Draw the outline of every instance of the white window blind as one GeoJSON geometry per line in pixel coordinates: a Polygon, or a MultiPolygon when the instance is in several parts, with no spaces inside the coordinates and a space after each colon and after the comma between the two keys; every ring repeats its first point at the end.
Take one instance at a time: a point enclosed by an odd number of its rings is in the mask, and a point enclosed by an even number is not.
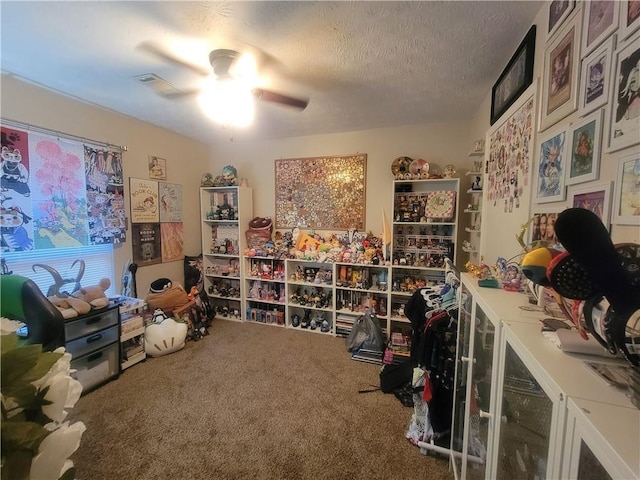
{"type": "MultiPolygon", "coordinates": [[[[84,274],[80,280],[81,287],[97,285],[102,278],[109,278],[112,286],[106,291],[106,296],[115,296],[120,287],[114,283],[114,275],[113,246],[109,244],[78,247],[45,249],[22,252],[1,252],[1,258],[7,261],[7,269],[15,274],[29,278],[35,282],[42,292],[46,295],[50,286],[54,284],[54,279],[48,271],[40,267],[32,268],[34,264],[44,264],[54,268],[63,279],[76,279],[80,268],[80,261],[72,267],[75,260],[83,260],[85,264],[84,274]]],[[[63,286],[60,290],[71,292],[75,286],[71,283],[63,286]]]]}

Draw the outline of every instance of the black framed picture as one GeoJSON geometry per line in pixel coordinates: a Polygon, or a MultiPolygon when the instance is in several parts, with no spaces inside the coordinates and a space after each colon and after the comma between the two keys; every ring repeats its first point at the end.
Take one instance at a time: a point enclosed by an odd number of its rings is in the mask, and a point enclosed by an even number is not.
{"type": "Polygon", "coordinates": [[[490,125],[493,125],[507,109],[511,106],[533,81],[533,73],[535,48],[536,28],[534,24],[530,29],[496,82],[492,89],[492,95],[490,125]]]}

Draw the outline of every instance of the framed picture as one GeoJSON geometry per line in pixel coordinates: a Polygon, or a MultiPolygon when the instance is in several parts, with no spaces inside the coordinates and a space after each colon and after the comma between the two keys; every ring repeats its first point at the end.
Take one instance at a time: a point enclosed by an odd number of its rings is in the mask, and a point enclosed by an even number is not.
{"type": "Polygon", "coordinates": [[[584,57],[611,35],[618,29],[619,23],[619,10],[620,4],[618,1],[604,0],[593,0],[584,4],[583,34],[582,43],[582,56],[584,57]]]}
{"type": "Polygon", "coordinates": [[[599,179],[599,175],[602,131],[602,125],[603,111],[599,110],[580,122],[572,126],[569,136],[570,143],[570,152],[569,156],[570,160],[567,170],[566,184],[571,185],[599,179]]]}
{"type": "Polygon", "coordinates": [[[630,225],[640,225],[640,150],[635,153],[621,157],[618,162],[618,169],[616,181],[615,202],[613,220],[613,224],[630,225]]]}
{"type": "Polygon", "coordinates": [[[555,232],[554,226],[558,215],[562,209],[558,208],[556,209],[547,209],[535,212],[532,217],[532,222],[530,232],[530,243],[538,241],[550,242],[552,244],[557,244],[558,242],[555,232]]]}
{"type": "Polygon", "coordinates": [[[565,200],[565,171],[567,163],[568,153],[568,144],[566,131],[555,131],[540,137],[539,144],[537,171],[537,176],[536,203],[545,203],[565,200]]]}
{"type": "Polygon", "coordinates": [[[619,36],[620,40],[624,40],[637,30],[640,26],[640,0],[625,0],[621,2],[621,8],[619,32],[619,36]]]}
{"type": "Polygon", "coordinates": [[[360,153],[347,155],[288,159],[275,159],[275,204],[276,220],[275,229],[305,228],[328,230],[347,230],[354,228],[363,232],[365,227],[366,183],[366,166],[367,154],[360,153]]]}
{"type": "Polygon", "coordinates": [[[626,148],[640,143],[640,104],[640,91],[638,87],[640,83],[640,35],[636,35],[616,52],[616,60],[614,74],[614,93],[611,105],[611,116],[609,134],[609,151],[614,151],[626,148]]]}
{"type": "Polygon", "coordinates": [[[527,88],[533,82],[533,73],[535,50],[536,27],[534,24],[530,29],[496,82],[492,89],[492,98],[490,124],[493,125],[497,120],[517,99],[527,88]]]}
{"type": "Polygon", "coordinates": [[[612,35],[607,41],[582,60],[581,80],[579,110],[580,115],[584,116],[596,109],[606,105],[610,97],[611,69],[616,38],[616,35],[612,35]]]}
{"type": "Polygon", "coordinates": [[[573,10],[575,5],[575,1],[563,0],[552,0],[549,5],[548,24],[547,37],[547,41],[556,33],[565,20],[573,10]]]}
{"type": "Polygon", "coordinates": [[[545,62],[544,66],[543,81],[542,109],[540,117],[540,131],[546,129],[576,110],[578,105],[578,79],[579,75],[581,26],[580,17],[581,10],[577,10],[564,24],[552,41],[547,47],[544,54],[545,62]]]}
{"type": "Polygon", "coordinates": [[[148,164],[149,168],[149,179],[156,180],[167,180],[166,160],[162,158],[150,155],[148,164]]]}
{"type": "Polygon", "coordinates": [[[584,186],[570,187],[569,191],[570,199],[569,207],[578,208],[583,208],[591,211],[597,215],[605,226],[609,229],[610,223],[610,217],[612,182],[605,182],[601,183],[589,184],[584,186]]]}

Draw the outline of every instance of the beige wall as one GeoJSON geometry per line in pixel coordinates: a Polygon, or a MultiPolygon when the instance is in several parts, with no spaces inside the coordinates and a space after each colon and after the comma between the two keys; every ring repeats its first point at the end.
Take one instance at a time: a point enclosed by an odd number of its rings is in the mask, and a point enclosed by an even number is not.
{"type": "MultiPolygon", "coordinates": [[[[200,143],[168,131],[101,108],[95,107],[3,75],[0,86],[0,114],[4,118],[85,138],[129,147],[123,156],[126,192],[129,177],[148,178],[148,154],[156,155],[167,159],[168,182],[182,184],[184,209],[185,253],[189,255],[199,254],[201,250],[198,188],[201,175],[206,170],[210,156],[208,148],[200,143]]],[[[151,282],[159,277],[166,277],[183,282],[183,260],[139,268],[138,273],[138,296],[145,296],[151,282]]],[[[114,247],[116,284],[115,292],[120,293],[119,281],[124,262],[133,256],[129,229],[126,243],[114,247]]],[[[127,215],[129,215],[129,203],[125,194],[127,215]]]]}
{"type": "Polygon", "coordinates": [[[382,208],[390,221],[392,214],[393,177],[391,170],[392,161],[399,156],[424,159],[442,168],[451,163],[462,169],[468,168],[468,153],[471,147],[467,139],[469,135],[466,126],[451,124],[432,124],[313,136],[242,144],[237,142],[215,146],[212,173],[219,174],[224,164],[233,164],[238,170],[238,176],[247,178],[253,190],[255,216],[273,216],[275,211],[275,159],[363,153],[367,154],[366,202],[366,228],[379,236],[382,232],[382,208]]]}

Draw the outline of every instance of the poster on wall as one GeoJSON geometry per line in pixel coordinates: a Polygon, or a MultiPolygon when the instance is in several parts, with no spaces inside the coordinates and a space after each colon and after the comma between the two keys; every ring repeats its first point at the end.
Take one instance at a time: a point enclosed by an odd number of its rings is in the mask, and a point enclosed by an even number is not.
{"type": "Polygon", "coordinates": [[[275,161],[275,192],[276,228],[302,228],[346,230],[353,228],[364,231],[365,221],[365,210],[366,154],[289,159],[280,159],[275,161]]]}
{"type": "Polygon", "coordinates": [[[163,263],[180,260],[184,260],[184,241],[183,222],[174,222],[172,223],[160,223],[161,243],[161,255],[163,263]]]}
{"type": "Polygon", "coordinates": [[[83,144],[48,135],[30,132],[28,137],[31,184],[31,199],[33,207],[34,239],[36,249],[82,246],[88,245],[89,241],[88,219],[83,144]]]}
{"type": "Polygon", "coordinates": [[[132,225],[133,261],[139,266],[144,266],[162,263],[161,250],[161,235],[159,223],[138,223],[132,225]]]}
{"type": "Polygon", "coordinates": [[[158,200],[158,182],[156,181],[134,178],[130,178],[130,197],[131,219],[131,223],[159,223],[160,219],[159,215],[158,200]]]}
{"type": "Polygon", "coordinates": [[[89,240],[91,244],[110,244],[123,243],[126,239],[126,217],[124,208],[122,158],[121,152],[84,145],[84,154],[88,210],[89,214],[88,224],[89,228],[89,240]]]}
{"type": "Polygon", "coordinates": [[[0,252],[27,251],[34,249],[33,212],[29,182],[30,178],[30,167],[28,145],[28,133],[2,126],[0,130],[1,134],[0,203],[0,252]]]}
{"type": "Polygon", "coordinates": [[[160,223],[175,222],[183,222],[182,192],[182,185],[173,183],[159,182],[159,207],[160,223]]]}
{"type": "Polygon", "coordinates": [[[498,257],[510,258],[523,250],[515,237],[521,229],[530,219],[529,215],[531,203],[533,176],[533,161],[536,148],[535,129],[536,122],[538,81],[534,80],[533,84],[529,87],[486,134],[485,172],[483,186],[482,224],[479,254],[483,256],[488,265],[494,264],[498,257]],[[502,237],[500,242],[490,241],[497,233],[502,237]]]}
{"type": "Polygon", "coordinates": [[[532,126],[534,110],[533,98],[529,98],[501,125],[492,132],[489,138],[489,157],[487,165],[487,181],[485,187],[488,193],[488,198],[493,207],[502,208],[504,213],[512,213],[521,207],[521,199],[525,189],[530,183],[530,169],[532,158],[532,126]]]}

